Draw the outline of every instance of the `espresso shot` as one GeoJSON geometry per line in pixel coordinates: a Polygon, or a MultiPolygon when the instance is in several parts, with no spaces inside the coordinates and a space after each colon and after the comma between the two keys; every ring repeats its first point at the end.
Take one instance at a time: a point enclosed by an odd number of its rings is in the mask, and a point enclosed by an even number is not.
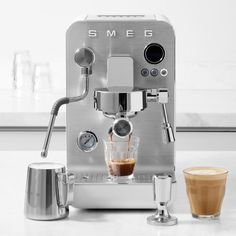
{"type": "Polygon", "coordinates": [[[115,180],[120,179],[124,180],[125,179],[132,179],[135,168],[137,161],[138,154],[139,138],[134,136],[130,135],[127,140],[124,140],[114,141],[110,135],[109,141],[104,141],[104,146],[105,160],[108,172],[108,174],[111,178],[115,180]]]}
{"type": "Polygon", "coordinates": [[[108,162],[108,166],[109,174],[112,176],[129,176],[133,174],[133,172],[135,165],[136,161],[133,159],[129,159],[119,160],[113,159],[115,160],[111,160],[108,162]]]}

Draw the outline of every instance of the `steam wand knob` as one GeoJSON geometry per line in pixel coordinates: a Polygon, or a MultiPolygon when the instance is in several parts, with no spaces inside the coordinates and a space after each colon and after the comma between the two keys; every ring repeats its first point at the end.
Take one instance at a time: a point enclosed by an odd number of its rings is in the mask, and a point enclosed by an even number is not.
{"type": "Polygon", "coordinates": [[[169,226],[176,225],[177,223],[177,218],[170,215],[168,209],[167,205],[171,198],[171,185],[172,187],[171,177],[167,175],[161,176],[154,175],[152,180],[153,182],[153,186],[154,200],[157,206],[157,209],[155,214],[147,218],[147,223],[152,225],[169,226]]]}

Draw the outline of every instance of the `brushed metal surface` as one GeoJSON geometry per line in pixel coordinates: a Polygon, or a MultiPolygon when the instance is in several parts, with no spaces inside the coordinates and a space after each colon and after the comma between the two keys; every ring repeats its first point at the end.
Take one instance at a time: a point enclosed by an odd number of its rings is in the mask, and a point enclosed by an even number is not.
{"type": "MultiPolygon", "coordinates": [[[[149,89],[167,88],[169,92],[169,100],[167,106],[168,117],[175,131],[175,38],[173,28],[167,21],[151,19],[149,20],[145,18],[145,20],[132,18],[127,21],[108,18],[105,20],[92,20],[78,21],[71,25],[67,32],[66,41],[66,57],[67,97],[75,96],[83,91],[83,85],[79,79],[80,75],[80,71],[74,60],[74,54],[77,49],[83,47],[88,47],[93,50],[96,59],[93,66],[93,73],[90,79],[90,89],[87,97],[83,101],[67,105],[67,162],[69,171],[76,173],[89,172],[106,172],[106,167],[104,157],[104,153],[102,139],[108,140],[107,132],[112,125],[112,119],[106,118],[102,113],[94,109],[93,93],[96,88],[106,88],[108,84],[107,77],[107,59],[112,56],[123,55],[133,58],[134,64],[134,86],[138,88],[149,89]],[[98,138],[98,146],[93,152],[85,153],[78,149],[76,143],[76,139],[79,133],[84,130],[88,130],[94,132],[98,138]],[[151,43],[158,43],[162,45],[165,50],[165,57],[163,61],[156,65],[149,64],[144,57],[144,48],[151,43]],[[151,76],[146,77],[142,77],[141,71],[144,67],[150,70],[155,68],[159,71],[165,67],[168,71],[168,75],[164,78],[159,74],[155,78],[151,76]],[[112,29],[116,30],[116,38],[108,37],[106,31],[112,29]],[[131,29],[135,32],[134,37],[130,38],[125,37],[125,31],[131,29]],[[88,30],[93,30],[96,29],[97,37],[88,37],[88,30]],[[144,37],[145,30],[152,30],[152,37],[144,37]]],[[[133,126],[135,135],[140,137],[140,147],[138,161],[135,169],[135,173],[174,173],[175,168],[174,163],[175,150],[174,143],[163,144],[162,139],[161,126],[162,122],[161,105],[157,103],[148,103],[147,108],[132,119],[133,126]]],[[[77,206],[79,199],[74,198],[74,205],[77,206]]]]}
{"type": "Polygon", "coordinates": [[[64,165],[55,163],[48,163],[44,162],[42,163],[33,163],[28,166],[27,179],[26,183],[25,204],[24,212],[26,217],[30,219],[37,220],[54,220],[64,218],[68,215],[69,209],[67,205],[63,205],[59,204],[60,200],[58,189],[59,185],[57,174],[65,173],[65,169],[64,165]]]}
{"type": "Polygon", "coordinates": [[[133,58],[125,56],[112,56],[114,57],[109,57],[107,60],[107,83],[108,88],[116,86],[121,87],[119,86],[132,87],[134,86],[133,73],[133,58]],[[121,71],[123,71],[122,74],[121,76],[121,71]]]}

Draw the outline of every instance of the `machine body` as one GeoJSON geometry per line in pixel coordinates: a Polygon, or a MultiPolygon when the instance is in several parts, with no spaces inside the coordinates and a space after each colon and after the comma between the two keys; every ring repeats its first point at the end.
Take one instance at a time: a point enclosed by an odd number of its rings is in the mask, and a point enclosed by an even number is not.
{"type": "Polygon", "coordinates": [[[95,58],[90,76],[88,94],[83,100],[67,105],[67,119],[66,123],[67,143],[67,170],[75,175],[72,206],[80,208],[155,208],[152,197],[152,175],[172,175],[172,182],[175,182],[175,146],[173,142],[167,144],[163,143],[161,123],[166,120],[163,116],[163,107],[157,102],[153,102],[145,97],[151,91],[157,91],[161,88],[168,90],[168,102],[164,108],[165,113],[168,113],[168,120],[174,127],[175,121],[175,38],[173,28],[165,18],[156,16],[144,16],[88,16],[83,20],[73,23],[67,31],[66,40],[66,91],[67,97],[75,97],[84,90],[84,83],[79,79],[82,72],[75,62],[75,52],[80,48],[88,48],[93,51],[95,58]],[[140,137],[140,147],[134,175],[135,179],[125,184],[114,183],[108,179],[104,155],[103,140],[108,140],[108,129],[112,127],[118,111],[122,118],[124,109],[127,117],[131,117],[133,135],[140,137]],[[119,101],[120,105],[117,112],[115,102],[105,103],[102,99],[110,96],[119,101]],[[128,92],[116,94],[113,89],[123,87],[130,88],[131,94],[127,95],[128,92]],[[105,90],[112,91],[112,94],[104,94],[105,90]],[[110,112],[102,111],[101,107],[105,108],[110,112]],[[97,98],[101,100],[99,104],[97,98]]]}

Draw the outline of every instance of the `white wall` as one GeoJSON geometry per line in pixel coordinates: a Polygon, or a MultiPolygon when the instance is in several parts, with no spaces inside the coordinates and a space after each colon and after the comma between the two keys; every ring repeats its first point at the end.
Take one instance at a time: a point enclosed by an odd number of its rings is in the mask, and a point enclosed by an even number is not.
{"type": "Polygon", "coordinates": [[[8,0],[1,3],[0,12],[0,27],[1,31],[0,48],[0,88],[11,88],[11,82],[12,59],[14,51],[29,49],[35,62],[42,62],[49,61],[51,66],[54,83],[55,87],[62,88],[65,86],[65,32],[67,28],[74,20],[78,16],[82,14],[152,14],[157,12],[167,15],[175,27],[177,39],[177,89],[183,89],[187,88],[202,89],[229,89],[236,88],[236,81],[233,77],[236,71],[236,28],[234,25],[236,21],[236,1],[232,0],[180,0],[176,1],[172,0],[146,0],[134,1],[120,0],[116,1],[106,0],[91,0],[87,1],[71,0],[8,0]]]}

